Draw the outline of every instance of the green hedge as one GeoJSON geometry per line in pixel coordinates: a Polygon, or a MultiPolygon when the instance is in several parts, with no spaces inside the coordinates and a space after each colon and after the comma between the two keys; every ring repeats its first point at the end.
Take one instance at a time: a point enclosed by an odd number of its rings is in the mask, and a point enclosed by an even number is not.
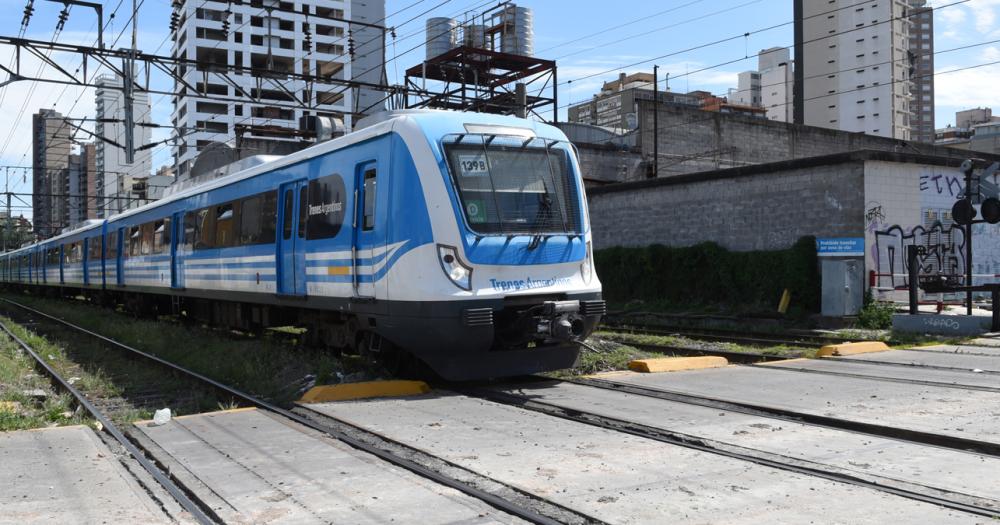
{"type": "Polygon", "coordinates": [[[626,248],[618,247],[599,250],[595,253],[596,268],[603,285],[605,299],[614,304],[622,304],[638,299],[669,309],[672,305],[683,308],[702,306],[741,311],[756,309],[775,310],[784,289],[788,288],[792,295],[790,313],[818,312],[820,305],[820,282],[814,237],[803,237],[787,250],[733,252],[710,242],[687,247],[672,247],[656,245],[640,248],[626,248]]]}

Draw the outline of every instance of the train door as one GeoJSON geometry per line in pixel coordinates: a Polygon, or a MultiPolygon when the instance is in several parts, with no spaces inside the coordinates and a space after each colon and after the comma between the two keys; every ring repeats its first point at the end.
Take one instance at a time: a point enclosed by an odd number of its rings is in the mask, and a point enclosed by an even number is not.
{"type": "Polygon", "coordinates": [[[83,282],[85,286],[90,285],[89,268],[91,263],[89,255],[90,245],[93,241],[91,238],[84,238],[82,241],[82,246],[81,263],[83,278],[83,282]]]}
{"type": "Polygon", "coordinates": [[[171,230],[170,235],[171,240],[170,255],[171,288],[178,289],[184,289],[184,278],[183,259],[184,255],[183,248],[185,241],[185,212],[177,212],[172,215],[170,223],[171,230]]]}
{"type": "Polygon", "coordinates": [[[65,284],[64,275],[64,259],[65,245],[59,245],[59,285],[65,284]]]}
{"type": "Polygon", "coordinates": [[[375,161],[357,165],[355,176],[355,194],[354,221],[352,249],[352,272],[355,297],[374,298],[377,262],[376,254],[384,256],[385,227],[379,228],[376,221],[377,171],[375,161]]]}
{"type": "Polygon", "coordinates": [[[279,199],[278,222],[281,226],[277,242],[277,290],[279,294],[306,296],[305,240],[306,193],[307,182],[302,180],[281,185],[279,191],[279,199]]]}

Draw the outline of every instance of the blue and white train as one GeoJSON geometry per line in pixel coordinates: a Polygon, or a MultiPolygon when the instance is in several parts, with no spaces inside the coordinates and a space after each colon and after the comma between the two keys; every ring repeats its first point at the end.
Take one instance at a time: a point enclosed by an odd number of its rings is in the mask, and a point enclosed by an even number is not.
{"type": "Polygon", "coordinates": [[[293,324],[305,327],[312,342],[355,351],[388,362],[401,355],[415,356],[445,379],[462,380],[530,373],[572,366],[579,352],[578,342],[592,331],[606,310],[594,269],[587,206],[575,149],[556,127],[513,117],[410,109],[378,115],[363,129],[290,155],[183,190],[161,200],[0,256],[0,276],[8,286],[42,288],[160,313],[172,312],[221,326],[249,330],[293,324]]]}

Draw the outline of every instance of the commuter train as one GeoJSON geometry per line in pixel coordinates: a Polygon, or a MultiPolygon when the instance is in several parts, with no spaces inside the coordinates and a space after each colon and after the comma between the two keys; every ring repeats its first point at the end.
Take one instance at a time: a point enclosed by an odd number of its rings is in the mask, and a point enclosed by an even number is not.
{"type": "Polygon", "coordinates": [[[531,373],[573,366],[582,341],[606,312],[593,261],[587,204],[575,149],[557,127],[514,117],[428,110],[404,110],[372,116],[361,130],[174,193],[160,200],[0,256],[0,277],[8,287],[46,289],[150,313],[172,313],[231,329],[252,330],[291,325],[305,327],[308,340],[388,363],[414,357],[445,379],[464,380],[531,373]]]}

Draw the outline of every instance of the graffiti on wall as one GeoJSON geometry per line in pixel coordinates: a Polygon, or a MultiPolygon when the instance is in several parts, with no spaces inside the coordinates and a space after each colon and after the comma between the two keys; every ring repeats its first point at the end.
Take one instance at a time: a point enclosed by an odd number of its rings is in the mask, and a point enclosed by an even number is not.
{"type": "Polygon", "coordinates": [[[881,203],[875,201],[867,203],[865,217],[866,230],[870,233],[874,233],[880,229],[884,224],[886,219],[883,207],[881,203]]]}
{"type": "Polygon", "coordinates": [[[875,243],[873,250],[875,269],[877,279],[876,286],[882,288],[902,289],[908,286],[909,265],[906,254],[909,245],[923,248],[918,251],[919,273],[923,275],[942,275],[960,278],[964,275],[965,259],[965,232],[960,226],[946,225],[937,220],[929,228],[920,225],[907,229],[898,225],[874,231],[875,243]]]}

